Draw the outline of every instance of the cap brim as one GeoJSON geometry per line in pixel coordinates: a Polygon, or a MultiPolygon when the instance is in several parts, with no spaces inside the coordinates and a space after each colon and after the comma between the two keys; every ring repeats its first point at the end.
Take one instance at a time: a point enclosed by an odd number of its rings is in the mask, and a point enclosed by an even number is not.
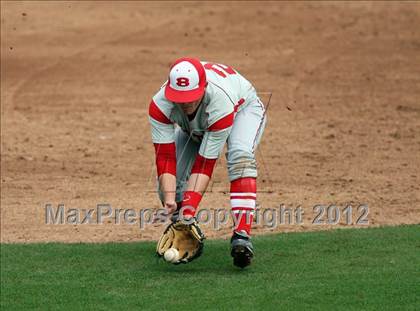
{"type": "Polygon", "coordinates": [[[196,101],[200,99],[204,92],[205,87],[204,86],[200,86],[199,88],[193,90],[187,91],[178,91],[173,89],[168,85],[166,85],[165,90],[165,97],[170,101],[176,103],[187,103],[196,101]]]}

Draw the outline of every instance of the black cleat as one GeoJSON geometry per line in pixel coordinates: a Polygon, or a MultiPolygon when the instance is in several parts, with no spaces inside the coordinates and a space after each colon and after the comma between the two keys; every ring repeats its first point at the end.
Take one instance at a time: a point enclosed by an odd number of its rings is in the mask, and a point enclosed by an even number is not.
{"type": "Polygon", "coordinates": [[[241,268],[245,268],[246,266],[250,265],[254,254],[253,247],[252,243],[248,234],[244,231],[237,232],[235,231],[231,239],[231,256],[233,257],[233,261],[234,265],[241,268]]]}

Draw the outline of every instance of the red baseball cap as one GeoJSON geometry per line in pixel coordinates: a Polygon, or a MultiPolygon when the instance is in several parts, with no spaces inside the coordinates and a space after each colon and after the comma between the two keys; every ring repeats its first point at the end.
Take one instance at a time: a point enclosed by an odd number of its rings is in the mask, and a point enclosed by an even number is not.
{"type": "Polygon", "coordinates": [[[203,95],[207,84],[205,70],[203,66],[199,60],[194,58],[185,58],[177,59],[171,67],[169,74],[168,81],[165,88],[165,97],[170,101],[176,103],[187,103],[197,101],[203,95]]]}

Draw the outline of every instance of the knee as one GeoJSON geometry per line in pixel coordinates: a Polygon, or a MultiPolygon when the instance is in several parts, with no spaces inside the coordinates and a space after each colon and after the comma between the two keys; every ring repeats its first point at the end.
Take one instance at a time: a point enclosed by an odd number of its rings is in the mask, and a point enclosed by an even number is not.
{"type": "Polygon", "coordinates": [[[255,158],[254,154],[249,150],[237,149],[230,149],[232,150],[228,150],[226,154],[229,166],[230,165],[236,165],[241,164],[245,165],[249,164],[256,159],[255,158]]]}
{"type": "Polygon", "coordinates": [[[229,150],[227,154],[227,164],[229,176],[229,180],[234,180],[241,177],[257,177],[257,166],[255,156],[253,152],[249,151],[239,150],[241,151],[235,150],[229,150]]]}

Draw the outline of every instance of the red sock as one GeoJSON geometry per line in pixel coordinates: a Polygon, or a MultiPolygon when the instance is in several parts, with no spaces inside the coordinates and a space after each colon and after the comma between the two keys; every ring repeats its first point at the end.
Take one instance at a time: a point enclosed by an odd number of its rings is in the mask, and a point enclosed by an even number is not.
{"type": "Polygon", "coordinates": [[[256,202],[256,178],[250,177],[243,177],[235,180],[231,182],[230,195],[232,211],[237,222],[236,226],[235,231],[239,231],[244,230],[249,234],[250,234],[255,208],[256,202]]]}

